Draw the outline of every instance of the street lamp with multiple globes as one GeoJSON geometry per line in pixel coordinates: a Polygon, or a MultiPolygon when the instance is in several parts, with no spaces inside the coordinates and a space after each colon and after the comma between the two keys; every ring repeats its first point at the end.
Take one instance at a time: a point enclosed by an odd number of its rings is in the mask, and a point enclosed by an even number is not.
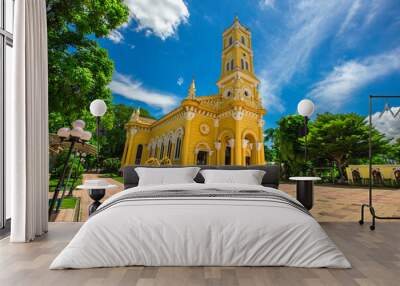
{"type": "MultiPolygon", "coordinates": [[[[58,137],[60,138],[61,142],[69,142],[69,149],[66,157],[64,162],[62,174],[58,182],[54,192],[52,200],[50,201],[49,212],[49,218],[52,213],[59,194],[64,185],[64,182],[70,159],[71,155],[76,144],[84,144],[91,139],[92,133],[84,130],[85,124],[84,120],[77,120],[72,123],[72,129],[65,127],[60,128],[57,132],[58,137]]],[[[58,205],[57,209],[60,207],[58,205]]]]}
{"type": "Polygon", "coordinates": [[[307,156],[307,140],[308,128],[307,126],[308,120],[314,112],[315,107],[313,102],[311,100],[307,99],[304,99],[299,102],[297,107],[298,113],[304,117],[304,127],[305,145],[305,149],[304,153],[305,157],[305,161],[306,163],[308,159],[307,156]]]}
{"type": "Polygon", "coordinates": [[[96,130],[97,150],[97,167],[99,170],[99,159],[100,147],[99,143],[100,139],[100,120],[102,116],[106,113],[107,109],[107,107],[104,101],[100,99],[95,99],[97,100],[92,101],[90,105],[90,111],[92,115],[96,117],[96,130]]]}

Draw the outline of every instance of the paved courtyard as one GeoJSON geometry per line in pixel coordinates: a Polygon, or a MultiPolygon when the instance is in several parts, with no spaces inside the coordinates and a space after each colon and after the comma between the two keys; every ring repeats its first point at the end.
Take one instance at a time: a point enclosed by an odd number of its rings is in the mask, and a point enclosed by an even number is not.
{"type": "MultiPolygon", "coordinates": [[[[357,222],[360,218],[360,204],[368,202],[368,188],[363,188],[320,186],[316,185],[314,189],[314,206],[311,212],[316,219],[321,222],[357,222]]],[[[400,216],[400,189],[396,190],[375,189],[374,192],[374,205],[379,216],[400,216]]],[[[86,221],[88,216],[88,205],[92,202],[86,190],[75,190],[73,195],[80,198],[80,210],[79,221],[86,221]]],[[[62,210],[58,216],[56,221],[73,221],[74,214],[72,210],[62,210]]],[[[107,190],[105,198],[123,190],[123,184],[111,179],[105,179],[110,183],[117,185],[117,189],[107,190]]],[[[280,189],[295,197],[296,184],[280,184],[280,189]]],[[[83,180],[98,178],[96,174],[85,174],[83,180]]],[[[370,220],[369,212],[366,217],[366,220],[370,220]]]]}
{"type": "MultiPolygon", "coordinates": [[[[310,213],[320,222],[345,222],[358,221],[360,218],[360,205],[368,202],[368,188],[362,188],[344,187],[320,186],[314,186],[314,206],[310,213]]],[[[400,189],[395,190],[393,189],[377,189],[373,191],[374,197],[373,203],[378,216],[400,216],[400,189]]],[[[295,197],[296,196],[295,192],[296,186],[293,184],[281,184],[279,188],[280,189],[295,197]]],[[[366,217],[366,221],[370,221],[370,216],[369,211],[366,217]]]]}

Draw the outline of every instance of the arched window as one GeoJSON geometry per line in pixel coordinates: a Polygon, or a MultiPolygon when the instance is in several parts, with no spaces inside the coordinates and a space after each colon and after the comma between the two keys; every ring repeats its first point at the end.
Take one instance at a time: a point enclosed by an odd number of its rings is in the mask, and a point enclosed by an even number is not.
{"type": "Polygon", "coordinates": [[[249,70],[249,65],[247,61],[245,63],[246,66],[246,70],[249,70]]]}
{"type": "Polygon", "coordinates": [[[230,65],[228,61],[226,64],[226,70],[229,71],[230,65]]]}
{"type": "Polygon", "coordinates": [[[227,93],[227,97],[231,97],[231,91],[228,91],[227,93]]]}
{"type": "Polygon", "coordinates": [[[231,147],[229,146],[227,146],[225,150],[225,165],[231,165],[231,147]]]}
{"type": "Polygon", "coordinates": [[[244,59],[241,59],[241,68],[243,71],[245,66],[244,63],[244,59]]]}
{"type": "Polygon", "coordinates": [[[135,160],[135,165],[140,165],[143,151],[143,146],[141,143],[139,146],[138,144],[135,160]]]}
{"type": "Polygon", "coordinates": [[[233,43],[233,39],[231,36],[229,39],[229,45],[230,47],[233,43]]]}
{"type": "Polygon", "coordinates": [[[234,70],[234,60],[232,59],[230,63],[230,69],[233,70],[234,70]]]}
{"type": "Polygon", "coordinates": [[[243,45],[246,45],[246,42],[244,36],[241,36],[241,41],[243,45]]]}
{"type": "Polygon", "coordinates": [[[162,142],[160,149],[159,159],[163,159],[164,151],[164,145],[162,142]]]}
{"type": "Polygon", "coordinates": [[[172,144],[172,142],[170,141],[168,142],[167,153],[167,157],[171,159],[172,144]]]}
{"type": "Polygon", "coordinates": [[[180,158],[180,154],[181,148],[182,138],[180,137],[178,137],[176,141],[175,151],[174,155],[174,159],[176,160],[180,158]]]}
{"type": "Polygon", "coordinates": [[[248,91],[244,91],[244,96],[247,97],[249,96],[249,92],[248,91]]]}

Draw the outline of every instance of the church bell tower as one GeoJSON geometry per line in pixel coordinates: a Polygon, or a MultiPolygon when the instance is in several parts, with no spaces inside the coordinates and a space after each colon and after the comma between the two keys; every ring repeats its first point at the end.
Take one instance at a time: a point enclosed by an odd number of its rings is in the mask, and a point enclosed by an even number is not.
{"type": "Polygon", "coordinates": [[[258,87],[259,81],[254,72],[253,55],[250,31],[239,22],[238,17],[235,17],[234,22],[230,27],[223,32],[222,66],[220,79],[218,80],[217,85],[220,93],[224,98],[241,99],[247,99],[253,101],[259,101],[258,87]]]}

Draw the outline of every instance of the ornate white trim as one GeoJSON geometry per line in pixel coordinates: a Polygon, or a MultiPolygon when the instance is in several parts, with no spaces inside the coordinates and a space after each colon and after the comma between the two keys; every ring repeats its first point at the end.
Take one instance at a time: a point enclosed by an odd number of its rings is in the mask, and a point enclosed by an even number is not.
{"type": "Polygon", "coordinates": [[[222,143],[220,142],[216,142],[214,143],[215,149],[219,151],[221,149],[222,143]]]}
{"type": "Polygon", "coordinates": [[[210,126],[209,128],[208,124],[204,123],[201,123],[199,127],[200,132],[202,135],[206,135],[209,134],[210,130],[210,126]]]}
{"type": "Polygon", "coordinates": [[[226,98],[233,98],[234,96],[234,91],[230,88],[229,88],[225,90],[223,94],[223,97],[226,98]],[[228,94],[230,91],[230,96],[228,96],[228,94]]]}
{"type": "Polygon", "coordinates": [[[219,119],[215,119],[213,120],[214,126],[215,128],[219,127],[219,119]]]}
{"type": "Polygon", "coordinates": [[[232,138],[228,140],[228,146],[232,148],[234,148],[235,143],[235,139],[232,138]]]}
{"type": "Polygon", "coordinates": [[[244,116],[244,112],[241,110],[237,110],[232,112],[232,116],[234,120],[238,121],[242,120],[244,116]]]}
{"type": "Polygon", "coordinates": [[[130,128],[129,131],[130,135],[133,136],[138,132],[138,129],[136,128],[130,128]]]}
{"type": "Polygon", "coordinates": [[[250,89],[246,87],[242,89],[243,91],[243,98],[247,98],[248,99],[252,97],[252,93],[250,89]],[[245,94],[247,91],[248,95],[246,96],[245,94]]]}
{"type": "Polygon", "coordinates": [[[189,120],[190,122],[193,118],[194,120],[195,114],[195,112],[191,111],[186,111],[184,114],[184,116],[185,120],[189,120]]]}
{"type": "Polygon", "coordinates": [[[258,121],[258,125],[259,127],[263,127],[265,123],[266,122],[262,119],[259,119],[258,121]]]}
{"type": "Polygon", "coordinates": [[[256,146],[257,151],[261,151],[262,148],[264,144],[259,142],[258,143],[257,141],[256,146]]]}

